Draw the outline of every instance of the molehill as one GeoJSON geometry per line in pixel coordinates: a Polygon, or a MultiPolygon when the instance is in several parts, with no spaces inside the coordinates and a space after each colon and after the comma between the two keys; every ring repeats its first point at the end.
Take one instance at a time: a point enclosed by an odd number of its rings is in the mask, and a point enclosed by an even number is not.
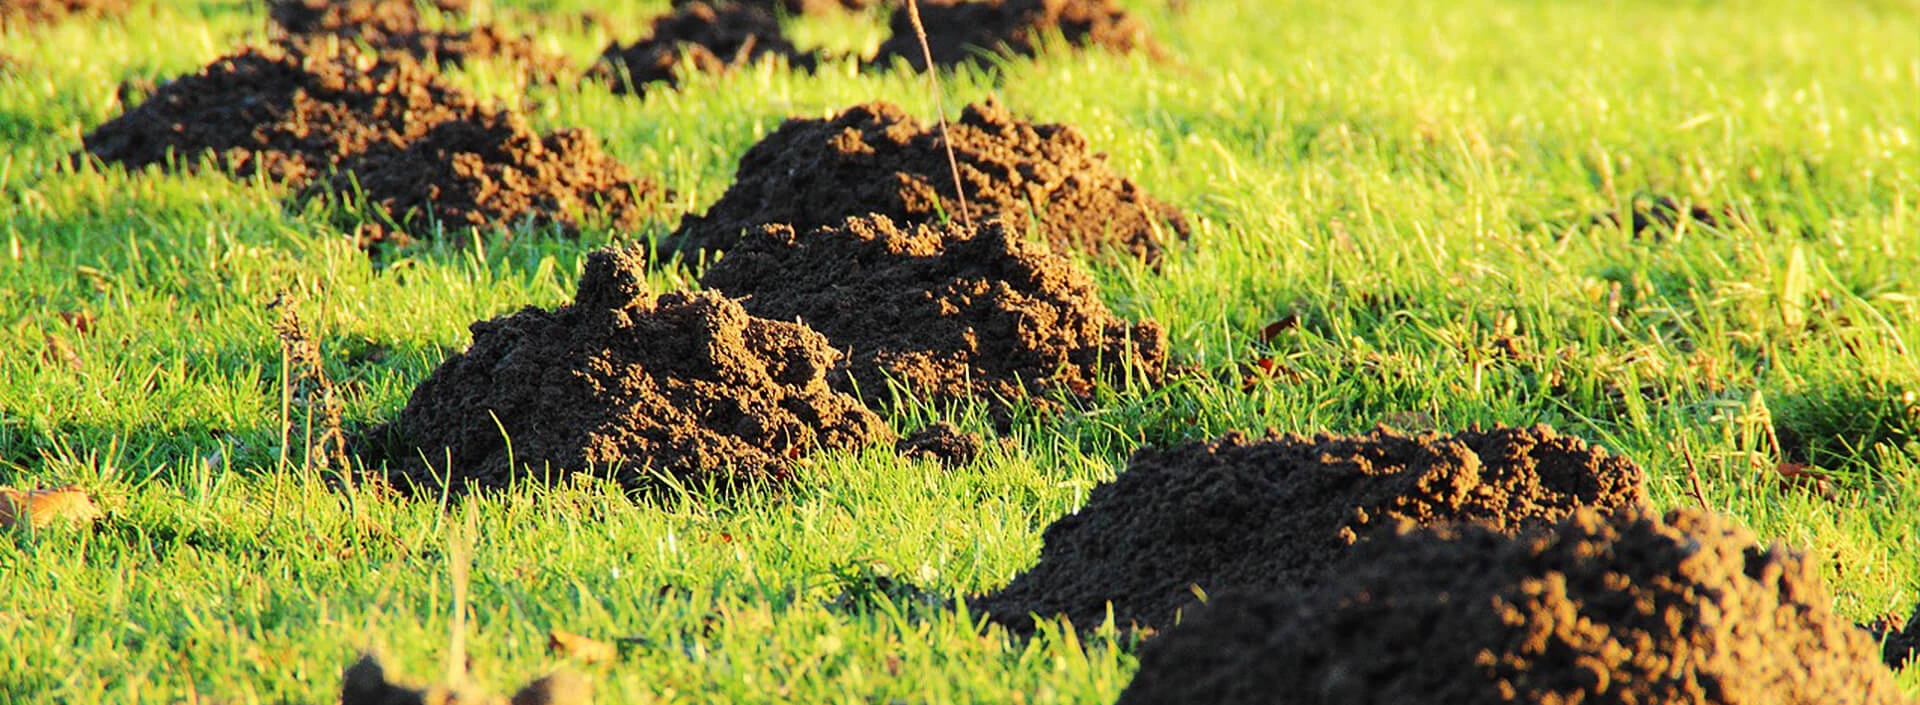
{"type": "Polygon", "coordinates": [[[1360,436],[1270,434],[1255,440],[1234,432],[1216,440],[1139,451],[1114,481],[1093,490],[1085,507],[1047,527],[1039,563],[998,592],[977,599],[976,608],[1018,632],[1032,629],[1032,617],[1066,616],[1079,628],[1093,628],[1105,620],[1109,602],[1118,627],[1163,630],[1196,603],[1194,587],[1210,595],[1235,590],[1297,595],[1321,581],[1329,567],[1377,529],[1407,520],[1422,525],[1473,521],[1507,532],[1560,520],[1581,507],[1624,508],[1644,503],[1644,473],[1637,465],[1544,426],[1469,430],[1452,435],[1408,435],[1382,428],[1360,436]]]}
{"type": "Polygon", "coordinates": [[[678,83],[678,75],[689,72],[720,73],[774,56],[783,57],[790,66],[811,70],[816,61],[813,55],[804,53],[787,40],[774,14],[768,9],[747,4],[693,2],[677,6],[674,11],[653,20],[648,36],[629,45],[609,44],[587,76],[608,85],[617,93],[644,93],[649,84],[663,83],[670,87],[678,83]]]}
{"type": "Polygon", "coordinates": [[[845,381],[876,406],[892,405],[891,383],[903,385],[909,398],[951,403],[977,398],[995,403],[1027,398],[1044,408],[1060,397],[1086,398],[1102,383],[1115,388],[1160,381],[1166,366],[1165,333],[1152,321],[1134,324],[1115,317],[1099,299],[1092,280],[1069,260],[1049,252],[1045,245],[1016,238],[997,222],[970,228],[956,224],[897,226],[885,216],[869,216],[803,233],[785,225],[771,225],[749,233],[701,277],[702,285],[737,298],[752,314],[775,320],[800,321],[824,334],[836,348],[849,351],[845,381]]]}
{"type": "MultiPolygon", "coordinates": [[[[703,216],[687,215],[669,243],[687,249],[727,250],[746,232],[771,223],[786,224],[801,232],[838,224],[850,217],[879,213],[901,224],[961,219],[951,171],[938,127],[924,124],[888,102],[856,106],[827,119],[790,119],[747,151],[738,164],[733,185],[703,216]]],[[[952,144],[972,217],[977,221],[1001,219],[1024,231],[1030,225],[1059,251],[1121,251],[1151,262],[1158,260],[1169,234],[1186,237],[1185,218],[1175,209],[1145,194],[1134,182],[1113,172],[1078,129],[1058,124],[1036,124],[1018,119],[994,100],[968,106],[951,128],[952,144]]]]}
{"type": "MultiPolygon", "coordinates": [[[[1046,37],[1057,32],[1070,47],[1099,48],[1122,54],[1140,50],[1156,55],[1161,53],[1142,22],[1126,13],[1115,0],[933,0],[918,4],[928,44],[935,66],[946,68],[969,62],[983,63],[995,56],[1035,57],[1041,53],[1046,37]]],[[[891,66],[896,59],[904,59],[916,70],[925,70],[927,64],[907,10],[899,8],[890,19],[891,36],[880,46],[873,63],[881,67],[891,66]]]]}
{"type": "Polygon", "coordinates": [[[1403,527],[1360,546],[1312,593],[1246,592],[1220,596],[1192,620],[1143,645],[1138,674],[1117,702],[1122,705],[1186,704],[1441,702],[1450,703],[1909,703],[1875,653],[1868,635],[1835,616],[1815,566],[1782,547],[1761,548],[1751,533],[1711,514],[1686,509],[1660,516],[1638,507],[1611,514],[1584,508],[1549,529],[1531,529],[1515,537],[1488,526],[1403,527]]]}
{"type": "Polygon", "coordinates": [[[402,485],[436,487],[444,479],[456,489],[505,486],[515,478],[558,477],[577,472],[613,477],[630,488],[660,487],[659,473],[687,486],[731,489],[753,482],[776,482],[793,476],[796,460],[818,450],[847,449],[893,440],[891,430],[855,398],[831,390],[826,377],[839,357],[822,336],[801,326],[755,318],[725,297],[709,293],[650,294],[644,282],[644,260],[633,251],[603,250],[590,254],[574,301],[551,311],[534,308],[472,325],[473,345],[440,365],[416,390],[398,418],[369,432],[370,466],[383,459],[402,485]]]}
{"type": "MultiPolygon", "coordinates": [[[[379,52],[401,52],[420,60],[461,67],[472,60],[497,58],[521,69],[531,80],[552,84],[568,67],[565,58],[539,49],[530,37],[511,35],[491,25],[479,24],[466,29],[431,28],[413,0],[275,0],[269,4],[269,16],[282,34],[281,41],[295,46],[332,38],[361,43],[379,52]]],[[[462,13],[469,8],[467,0],[437,0],[434,4],[448,14],[462,13]]]]}

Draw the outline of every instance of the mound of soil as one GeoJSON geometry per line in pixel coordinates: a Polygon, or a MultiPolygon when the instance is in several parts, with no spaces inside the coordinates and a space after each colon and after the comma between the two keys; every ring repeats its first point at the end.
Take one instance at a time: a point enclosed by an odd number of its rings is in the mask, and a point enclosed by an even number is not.
{"type": "MultiPolygon", "coordinates": [[[[1035,57],[1041,53],[1047,36],[1057,33],[1075,48],[1096,47],[1119,53],[1141,50],[1157,55],[1160,51],[1142,22],[1126,13],[1114,0],[932,0],[918,4],[933,62],[944,69],[968,62],[985,63],[993,56],[1035,57]]],[[[905,59],[915,70],[926,70],[926,62],[908,12],[904,8],[895,11],[890,21],[891,36],[881,45],[872,64],[882,67],[891,66],[896,59],[905,59]]]]}
{"type": "Polygon", "coordinates": [[[533,308],[473,325],[472,347],[446,361],[416,389],[399,418],[369,432],[372,460],[387,459],[389,471],[419,488],[443,484],[420,458],[423,454],[457,490],[576,472],[610,475],[630,488],[660,487],[659,473],[693,488],[790,478],[796,460],[816,450],[847,449],[893,440],[891,431],[856,399],[831,390],[826,377],[839,357],[822,336],[802,326],[754,318],[732,301],[713,293],[671,293],[654,297],[644,283],[644,259],[632,251],[604,250],[590,254],[574,302],[552,311],[533,308]]]}
{"type": "Polygon", "coordinates": [[[71,16],[106,17],[124,14],[130,4],[127,0],[0,0],[0,28],[19,28],[56,22],[71,16]]]}
{"type": "Polygon", "coordinates": [[[609,85],[617,93],[643,93],[650,83],[664,83],[670,87],[677,84],[677,76],[690,72],[720,73],[773,56],[784,57],[790,66],[811,70],[817,60],[787,40],[775,16],[765,8],[742,4],[712,5],[701,1],[680,5],[671,13],[654,19],[649,36],[626,46],[610,43],[587,76],[609,85]]]}
{"type": "MultiPolygon", "coordinates": [[[[744,232],[773,222],[802,231],[837,225],[849,217],[880,213],[899,223],[925,223],[960,214],[951,171],[937,125],[923,124],[895,105],[879,102],[851,108],[827,119],[790,119],[742,156],[732,185],[704,216],[686,216],[672,241],[683,249],[729,250],[744,232]]],[[[950,125],[953,149],[974,220],[1002,219],[1023,229],[1030,225],[1057,248],[1099,253],[1117,249],[1151,262],[1159,260],[1167,232],[1187,236],[1184,215],[1144,193],[1134,182],[1111,171],[1103,154],[1093,153],[1084,134],[1070,126],[1019,121],[995,101],[967,106],[960,120],[950,125]]]]}
{"type": "Polygon", "coordinates": [[[961,431],[958,427],[946,422],[936,422],[917,432],[901,439],[896,444],[896,452],[911,460],[928,460],[936,462],[947,468],[963,467],[973,462],[982,451],[982,438],[977,434],[961,431]]]}
{"type": "Polygon", "coordinates": [[[1903,623],[1896,617],[1887,617],[1860,626],[1872,636],[1873,640],[1882,645],[1882,659],[1889,668],[1903,668],[1920,649],[1920,608],[1916,608],[1915,613],[1903,623]]]}
{"type": "MultiPolygon", "coordinates": [[[[402,52],[424,61],[434,61],[447,66],[464,66],[470,60],[497,58],[522,68],[527,76],[550,84],[568,69],[566,58],[537,49],[530,37],[512,35],[485,24],[462,30],[428,28],[419,7],[410,0],[273,0],[269,6],[269,16],[290,44],[301,45],[330,38],[363,43],[379,52],[402,52]]],[[[435,3],[444,12],[463,12],[468,4],[463,0],[441,0],[435,3]]]]}
{"type": "Polygon", "coordinates": [[[1165,375],[1165,333],[1152,321],[1135,325],[1113,316],[1099,299],[1092,281],[1069,260],[1011,235],[996,222],[970,229],[956,224],[898,227],[884,216],[867,216],[803,234],[786,225],[770,225],[746,236],[702,276],[702,285],[738,298],[755,315],[776,320],[799,320],[824,334],[839,349],[850,351],[846,367],[854,387],[869,400],[883,405],[893,401],[890,383],[903,384],[910,399],[949,403],[976,397],[991,402],[1029,398],[1044,407],[1056,396],[1087,397],[1101,382],[1120,389],[1140,380],[1155,384],[1165,375]]]}
{"type": "Polygon", "coordinates": [[[1553,527],[1514,537],[1482,525],[1410,530],[1368,542],[1310,595],[1242,593],[1220,597],[1195,619],[1142,646],[1139,674],[1117,701],[1122,705],[1185,704],[1444,702],[1449,703],[1910,703],[1875,657],[1868,636],[1836,617],[1815,566],[1782,547],[1759,548],[1753,535],[1724,519],[1687,509],[1663,516],[1637,508],[1609,515],[1585,509],[1553,527]]]}
{"type": "Polygon", "coordinates": [[[215,61],[194,74],[167,82],[144,102],[83,136],[84,151],[104,161],[136,168],[177,162],[188,169],[209,156],[220,167],[242,176],[261,173],[276,181],[300,184],[321,176],[348,157],[376,146],[401,146],[445,121],[477,118],[487,111],[458,89],[442,82],[431,69],[399,56],[370,57],[345,45],[301,51],[249,47],[215,61]]]}
{"type": "MultiPolygon", "coordinates": [[[[886,6],[890,7],[901,4],[900,0],[726,0],[732,4],[754,7],[770,12],[781,11],[790,14],[801,14],[814,15],[838,12],[863,10],[869,8],[886,6]]],[[[683,6],[705,2],[707,0],[673,0],[672,6],[678,8],[683,6]]]]}
{"type": "Polygon", "coordinates": [[[600,149],[598,140],[585,129],[564,129],[540,136],[513,113],[484,111],[470,119],[445,121],[405,145],[384,144],[347,160],[331,179],[310,189],[313,195],[351,192],[357,187],[364,200],[410,232],[431,232],[431,221],[438,221],[457,239],[474,230],[556,226],[575,233],[590,218],[615,227],[631,227],[665,196],[655,183],[638,177],[600,149]]]}
{"type": "Polygon", "coordinates": [[[1644,472],[1635,464],[1544,426],[1410,436],[1384,428],[1359,436],[1269,434],[1257,441],[1235,433],[1213,441],[1139,451],[1114,481],[1093,490],[1085,507],[1047,527],[1039,563],[998,592],[977,599],[976,606],[1015,631],[1031,630],[1032,618],[1064,615],[1082,629],[1099,626],[1110,607],[1117,626],[1163,630],[1195,602],[1195,588],[1208,594],[1239,590],[1295,595],[1319,582],[1329,567],[1379,527],[1409,521],[1424,525],[1478,521],[1503,532],[1558,521],[1581,507],[1622,508],[1644,503],[1644,472]]]}

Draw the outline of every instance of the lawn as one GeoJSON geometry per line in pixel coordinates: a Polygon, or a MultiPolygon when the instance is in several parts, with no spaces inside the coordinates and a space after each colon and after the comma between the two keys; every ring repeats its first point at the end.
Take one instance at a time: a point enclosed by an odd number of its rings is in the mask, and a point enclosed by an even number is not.
{"type": "MultiPolygon", "coordinates": [[[[1904,0],[1841,2],[1214,1],[1129,1],[1167,50],[1165,61],[1091,51],[944,74],[938,101],[921,75],[830,60],[814,75],[766,64],[634,98],[591,85],[523,86],[508,66],[480,64],[452,75],[457,84],[520,107],[539,128],[589,127],[622,162],[676,191],[673,207],[638,230],[419,247],[370,260],[325,207],[290,205],[286,189],[257,179],[68,166],[84,132],[119,113],[117,85],[191,72],[246,41],[262,41],[263,8],[230,0],[137,3],[126,17],[0,32],[0,397],[0,486],[85,488],[108,513],[92,530],[13,531],[0,540],[0,702],[331,703],[355,655],[372,648],[410,681],[440,678],[458,642],[480,687],[503,693],[553,667],[549,629],[619,643],[621,661],[582,668],[606,702],[1110,703],[1135,671],[1134,644],[1109,626],[1052,624],[1025,640],[945,603],[1003,585],[1036,560],[1046,524],[1078,507],[1138,449],[1244,430],[1360,432],[1378,425],[1449,432],[1479,424],[1548,424],[1642,463],[1657,507],[1704,504],[1818,562],[1846,618],[1909,613],[1920,595],[1920,184],[1920,6],[1904,0]],[[393,418],[436,365],[470,341],[470,322],[569,299],[587,251],[661,236],[726,190],[739,155],[788,116],[819,117],[858,103],[887,99],[925,118],[992,95],[1034,121],[1072,123],[1148,192],[1187,211],[1194,231],[1158,268],[1087,260],[1106,302],[1123,317],[1159,320],[1176,363],[1198,369],[1160,390],[1105,393],[1097,406],[995,426],[984,408],[909,408],[888,417],[903,432],[942,417],[988,437],[988,452],[964,469],[901,459],[887,448],[815,457],[779,492],[629,496],[610,484],[537,485],[461,497],[400,497],[368,490],[307,459],[317,421],[275,327],[290,310],[317,346],[352,431],[393,418]],[[1642,233],[1594,217],[1666,197],[1712,216],[1642,233]],[[465,632],[456,633],[454,563],[467,564],[465,632]]],[[[631,41],[666,3],[535,0],[488,7],[491,18],[584,65],[610,40],[631,41]],[[591,6],[607,19],[594,25],[559,20],[591,6]]],[[[863,52],[885,37],[884,17],[791,18],[800,43],[863,52]]],[[[657,291],[692,288],[702,265],[673,259],[649,272],[657,291]]]]}

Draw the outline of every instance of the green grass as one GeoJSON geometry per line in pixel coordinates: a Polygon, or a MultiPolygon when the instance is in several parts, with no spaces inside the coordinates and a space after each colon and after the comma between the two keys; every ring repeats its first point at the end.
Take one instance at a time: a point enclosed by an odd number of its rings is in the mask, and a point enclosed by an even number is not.
{"type": "MultiPolygon", "coordinates": [[[[1645,464],[1659,506],[1690,504],[1682,448],[1689,448],[1710,505],[1819,561],[1847,618],[1911,609],[1920,593],[1920,408],[1904,396],[1920,381],[1920,8],[1909,2],[1218,2],[1174,11],[1134,1],[1174,59],[1066,55],[948,77],[950,108],[996,93],[1019,113],[1079,126],[1120,170],[1198,219],[1193,239],[1156,274],[1136,266],[1097,267],[1102,292],[1120,312],[1163,322],[1180,362],[1219,372],[1269,356],[1291,373],[1253,387],[1189,379],[1159,392],[1116,396],[1097,411],[1015,425],[975,467],[949,472],[882,453],[822,457],[785,493],[720,502],[681,496],[635,500],[602,486],[534,487],[447,504],[332,490],[326,475],[281,463],[280,352],[268,303],[283,295],[311,327],[355,427],[396,415],[414,384],[467,341],[470,321],[567,299],[586,250],[666,232],[670,217],[631,233],[591,232],[577,241],[526,238],[482,251],[421,250],[375,267],[316,210],[290,207],[275,187],[220,177],[77,171],[61,166],[85,130],[115,114],[118,81],[193,71],[261,28],[261,12],[240,2],[141,4],[130,18],[0,35],[14,68],[0,74],[0,485],[81,484],[111,512],[99,529],[0,536],[0,702],[329,702],[355,652],[374,646],[411,679],[437,677],[450,641],[449,527],[476,526],[468,641],[478,682],[501,693],[549,668],[548,628],[631,641],[627,661],[591,670],[605,702],[1110,702],[1136,664],[1128,644],[1054,628],[1023,642],[899,589],[895,577],[946,598],[999,587],[1036,558],[1043,526],[1075,508],[1137,448],[1243,429],[1361,431],[1385,419],[1436,426],[1549,423],[1645,464]],[[1663,194],[1732,209],[1739,217],[1658,241],[1584,223],[1639,194],[1663,194]],[[1834,474],[1834,498],[1779,486],[1770,469],[1783,458],[1811,461],[1834,474]],[[1263,342],[1261,328],[1291,314],[1299,325],[1263,342]],[[92,316],[84,334],[60,314],[92,316]]],[[[735,158],[782,119],[884,98],[930,117],[935,101],[917,75],[861,72],[841,61],[812,76],[764,66],[635,100],[576,86],[523,91],[504,67],[476,67],[455,80],[525,108],[540,127],[589,126],[616,156],[678,191],[682,208],[702,209],[727,187],[735,158]]],[[[599,4],[611,24],[551,23],[541,41],[583,63],[608,40],[633,41],[662,2],[599,4]]],[[[802,41],[843,50],[871,47],[884,31],[877,16],[797,21],[802,41]]],[[[511,27],[590,6],[585,0],[556,0],[491,10],[511,27]]],[[[941,414],[994,436],[978,409],[910,409],[894,420],[904,429],[941,414]]],[[[678,264],[653,273],[659,288],[687,288],[695,271],[678,264]]]]}

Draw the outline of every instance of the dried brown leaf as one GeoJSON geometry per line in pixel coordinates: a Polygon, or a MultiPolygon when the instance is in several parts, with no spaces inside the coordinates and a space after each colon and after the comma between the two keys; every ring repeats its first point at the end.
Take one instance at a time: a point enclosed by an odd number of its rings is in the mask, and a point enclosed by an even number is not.
{"type": "Polygon", "coordinates": [[[10,488],[0,488],[0,529],[10,529],[23,524],[37,530],[57,524],[74,525],[86,524],[105,516],[83,490],[69,486],[54,489],[32,490],[17,490],[10,488]]]}

